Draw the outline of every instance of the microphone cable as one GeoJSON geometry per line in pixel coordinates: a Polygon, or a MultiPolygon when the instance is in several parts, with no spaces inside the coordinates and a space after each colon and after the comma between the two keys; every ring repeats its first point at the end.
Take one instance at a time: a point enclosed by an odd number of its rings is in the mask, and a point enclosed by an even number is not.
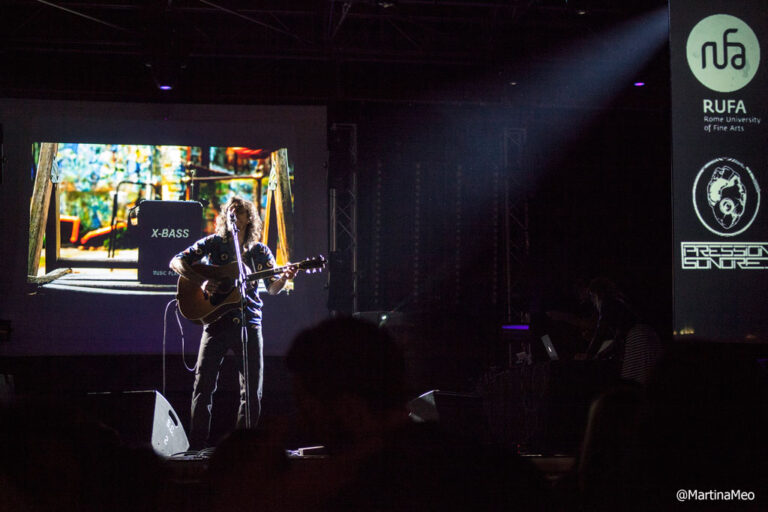
{"type": "Polygon", "coordinates": [[[196,371],[197,362],[192,368],[186,363],[185,344],[185,340],[183,328],[180,318],[178,306],[178,300],[175,298],[167,303],[164,314],[162,350],[162,392],[165,397],[166,390],[166,355],[167,321],[168,311],[172,304],[175,304],[175,314],[181,337],[182,359],[183,364],[187,371],[192,372],[196,371]]]}

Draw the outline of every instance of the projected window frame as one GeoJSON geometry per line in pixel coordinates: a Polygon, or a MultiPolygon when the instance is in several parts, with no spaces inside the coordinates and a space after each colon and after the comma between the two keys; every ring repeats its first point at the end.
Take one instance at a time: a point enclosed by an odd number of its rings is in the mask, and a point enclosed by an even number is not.
{"type": "Polygon", "coordinates": [[[262,242],[272,247],[279,266],[290,261],[294,229],[293,171],[285,148],[272,151],[239,146],[184,146],[133,144],[57,143],[35,142],[32,146],[33,167],[32,175],[36,188],[50,177],[50,194],[40,194],[52,198],[46,219],[42,220],[42,208],[35,208],[34,199],[30,211],[30,232],[32,237],[36,227],[45,233],[44,249],[33,255],[34,240],[30,239],[30,270],[35,257],[39,265],[34,274],[39,275],[64,267],[78,268],[129,269],[138,268],[138,244],[136,234],[136,207],[144,199],[179,200],[197,200],[203,204],[202,230],[205,235],[213,232],[216,213],[230,195],[236,194],[254,201],[264,222],[262,242]],[[42,151],[48,143],[55,155],[49,170],[38,173],[42,151]]]}

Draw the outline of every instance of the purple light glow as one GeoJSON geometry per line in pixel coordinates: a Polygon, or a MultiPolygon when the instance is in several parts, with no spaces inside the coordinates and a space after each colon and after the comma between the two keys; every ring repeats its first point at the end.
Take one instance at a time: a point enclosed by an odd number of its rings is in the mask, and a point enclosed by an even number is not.
{"type": "Polygon", "coordinates": [[[525,324],[512,324],[510,325],[502,325],[502,329],[507,330],[529,330],[529,325],[525,324]]]}
{"type": "Polygon", "coordinates": [[[159,89],[164,90],[171,90],[172,88],[172,86],[168,85],[161,85],[160,84],[159,89]]]}
{"type": "Polygon", "coordinates": [[[645,82],[635,82],[634,85],[636,87],[641,87],[645,86],[645,82]]]}

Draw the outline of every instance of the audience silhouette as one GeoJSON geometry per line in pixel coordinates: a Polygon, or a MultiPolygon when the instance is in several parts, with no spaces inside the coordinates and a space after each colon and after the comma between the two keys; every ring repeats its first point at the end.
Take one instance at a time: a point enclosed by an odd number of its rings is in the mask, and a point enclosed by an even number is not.
{"type": "Polygon", "coordinates": [[[328,465],[331,487],[319,507],[327,510],[535,510],[544,505],[545,485],[534,467],[526,461],[497,447],[452,437],[435,425],[418,425],[409,420],[406,406],[404,361],[401,351],[385,331],[370,323],[350,318],[328,320],[298,335],[289,351],[286,364],[294,379],[298,407],[309,428],[328,449],[328,465]]]}
{"type": "Polygon", "coordinates": [[[768,428],[768,388],[766,375],[748,351],[699,339],[670,345],[644,383],[626,379],[596,397],[586,419],[586,428],[573,472],[551,487],[527,459],[487,441],[456,437],[438,424],[416,424],[408,417],[408,390],[403,352],[383,328],[355,318],[332,318],[299,333],[286,356],[286,366],[293,380],[297,415],[268,420],[256,430],[237,430],[228,435],[214,451],[204,477],[196,483],[194,498],[179,499],[180,488],[171,487],[168,469],[150,447],[130,447],[121,442],[118,433],[62,400],[20,399],[3,407],[0,422],[3,462],[0,468],[0,509],[26,512],[179,510],[215,512],[234,509],[295,511],[552,510],[570,511],[723,510],[765,510],[768,485],[768,444],[763,441],[768,428]],[[680,504],[677,492],[754,492],[753,500],[711,500],[680,504]],[[311,457],[289,450],[288,434],[296,432],[299,438],[324,448],[311,457]]]}

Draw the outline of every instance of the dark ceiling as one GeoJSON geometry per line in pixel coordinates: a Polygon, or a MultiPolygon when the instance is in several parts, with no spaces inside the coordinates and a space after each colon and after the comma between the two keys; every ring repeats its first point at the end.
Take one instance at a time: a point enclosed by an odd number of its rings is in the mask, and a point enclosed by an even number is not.
{"type": "MultiPolygon", "coordinates": [[[[0,90],[2,96],[141,101],[316,103],[350,100],[495,102],[510,82],[520,82],[530,66],[558,66],[557,52],[579,38],[598,33],[641,12],[666,3],[655,0],[505,0],[489,1],[367,0],[339,1],[329,0],[251,1],[237,0],[129,1],[5,0],[0,18],[2,71],[0,90]],[[158,91],[156,81],[173,83],[173,91],[158,91]]],[[[665,73],[666,62],[660,62],[657,72],[665,73]]]]}

